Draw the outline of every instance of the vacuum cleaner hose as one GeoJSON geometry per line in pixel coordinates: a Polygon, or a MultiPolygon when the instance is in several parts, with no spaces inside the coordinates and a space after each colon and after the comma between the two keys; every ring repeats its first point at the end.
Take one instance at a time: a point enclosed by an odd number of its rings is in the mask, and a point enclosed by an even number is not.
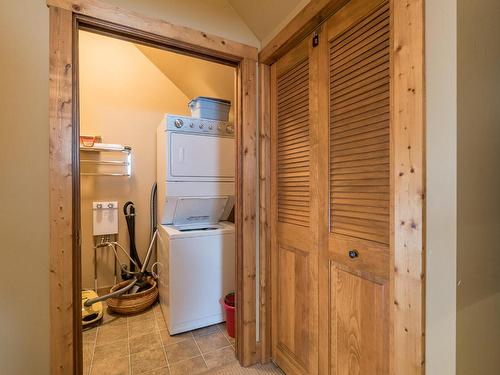
{"type": "Polygon", "coordinates": [[[155,182],[152,187],[150,197],[150,240],[153,236],[153,234],[156,229],[157,225],[157,183],[155,182]]]}
{"type": "Polygon", "coordinates": [[[125,286],[124,288],[117,290],[112,293],[107,294],[102,296],[85,301],[84,305],[85,307],[89,307],[95,303],[100,302],[106,300],[110,298],[116,297],[126,293],[128,291],[133,288],[136,283],[138,282],[138,278],[133,278],[130,283],[125,286]]]}
{"type": "MultiPolygon", "coordinates": [[[[139,258],[135,242],[135,207],[133,202],[129,201],[125,203],[123,209],[129,234],[130,248],[130,254],[131,258],[135,260],[139,267],[142,268],[142,264],[139,258]]],[[[135,267],[134,263],[130,262],[130,269],[132,272],[135,271],[135,267]]]]}

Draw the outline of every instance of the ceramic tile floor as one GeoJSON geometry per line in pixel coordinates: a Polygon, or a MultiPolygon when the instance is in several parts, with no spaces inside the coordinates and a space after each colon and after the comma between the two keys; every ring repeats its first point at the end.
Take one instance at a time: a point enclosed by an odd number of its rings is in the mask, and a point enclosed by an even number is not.
{"type": "Polygon", "coordinates": [[[171,336],[168,331],[159,306],[159,304],[138,315],[125,317],[109,314],[107,310],[99,326],[83,331],[83,359],[85,375],[134,375],[138,374],[153,375],[185,375],[201,373],[230,364],[235,363],[234,344],[234,339],[228,336],[224,324],[220,324],[177,335],[171,336]]]}

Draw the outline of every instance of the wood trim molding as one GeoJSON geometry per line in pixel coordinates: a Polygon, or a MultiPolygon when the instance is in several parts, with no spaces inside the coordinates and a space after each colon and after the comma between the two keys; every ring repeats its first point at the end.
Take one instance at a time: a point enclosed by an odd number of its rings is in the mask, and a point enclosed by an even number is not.
{"type": "Polygon", "coordinates": [[[237,340],[237,352],[239,360],[245,367],[257,362],[256,331],[256,215],[257,153],[256,100],[256,60],[244,59],[240,65],[238,72],[238,93],[240,97],[238,101],[242,105],[238,110],[239,120],[237,154],[241,156],[238,164],[237,185],[241,193],[238,198],[239,202],[236,213],[239,232],[237,239],[238,256],[237,279],[239,294],[237,292],[237,314],[241,314],[237,320],[237,331],[242,340],[237,340]]]}
{"type": "Polygon", "coordinates": [[[259,54],[259,62],[270,65],[276,61],[297,44],[297,43],[308,35],[330,16],[348,2],[348,0],[311,0],[267,45],[263,47],[259,54]]]}
{"type": "Polygon", "coordinates": [[[393,197],[392,202],[393,218],[392,223],[393,235],[391,239],[391,299],[394,307],[392,311],[391,374],[417,375],[425,372],[425,239],[425,108],[424,43],[424,0],[408,0],[403,2],[391,0],[392,30],[392,77],[391,81],[392,115],[391,128],[393,164],[392,175],[393,197]]]}
{"type": "Polygon", "coordinates": [[[100,32],[145,42],[154,40],[155,45],[192,54],[237,66],[238,74],[238,96],[236,107],[237,118],[236,139],[239,154],[237,186],[239,190],[236,210],[237,226],[237,274],[238,306],[237,327],[239,334],[237,341],[237,354],[241,363],[247,366],[256,362],[260,357],[256,340],[256,195],[257,177],[256,70],[257,49],[184,27],[156,20],[94,0],[69,1],[65,0],[48,0],[50,32],[49,56],[50,62],[49,74],[50,132],[50,218],[50,328],[51,374],[77,374],[81,373],[80,304],[78,281],[79,269],[75,232],[78,211],[74,211],[73,196],[77,191],[73,176],[78,156],[73,155],[73,145],[78,125],[73,110],[77,99],[75,67],[73,56],[79,21],[88,28],[96,27],[100,32]]]}
{"type": "Polygon", "coordinates": [[[73,260],[73,231],[72,198],[73,194],[72,169],[72,155],[73,91],[72,30],[73,26],[72,17],[72,12],[64,9],[50,8],[49,37],[49,136],[50,142],[49,171],[50,243],[49,252],[50,266],[50,348],[51,375],[74,373],[74,341],[73,260]]]}
{"type": "Polygon", "coordinates": [[[257,48],[223,38],[187,27],[173,24],[163,20],[147,17],[136,12],[112,5],[103,1],[95,0],[47,0],[47,5],[51,7],[56,7],[70,11],[74,13],[91,17],[144,32],[158,35],[168,40],[170,45],[182,48],[200,50],[209,55],[235,62],[239,61],[243,58],[257,60],[257,48]]]}
{"type": "Polygon", "coordinates": [[[259,64],[259,140],[260,144],[259,149],[259,233],[259,245],[260,299],[259,303],[260,331],[260,354],[262,363],[268,363],[271,359],[271,288],[268,270],[271,262],[270,253],[271,240],[270,223],[271,192],[269,180],[271,172],[270,167],[270,133],[271,129],[270,118],[271,95],[270,90],[270,66],[263,64],[259,64]]]}

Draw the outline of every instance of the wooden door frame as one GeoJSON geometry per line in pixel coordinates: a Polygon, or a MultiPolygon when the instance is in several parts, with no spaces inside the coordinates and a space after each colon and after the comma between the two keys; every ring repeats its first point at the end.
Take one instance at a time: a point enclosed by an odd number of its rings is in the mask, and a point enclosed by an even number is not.
{"type": "MultiPolygon", "coordinates": [[[[391,309],[389,317],[390,327],[390,374],[420,375],[425,372],[425,151],[425,104],[424,47],[424,0],[390,0],[391,12],[391,134],[391,186],[390,293],[391,309]]],[[[270,266],[270,212],[266,208],[270,207],[270,133],[271,123],[270,109],[271,97],[270,66],[346,4],[349,0],[312,0],[282,31],[259,52],[260,154],[260,214],[259,241],[260,265],[260,355],[263,362],[271,360],[271,342],[270,319],[271,315],[270,266]]]]}
{"type": "Polygon", "coordinates": [[[252,47],[203,32],[152,18],[96,0],[48,0],[49,15],[49,164],[50,192],[49,196],[50,214],[49,279],[50,293],[50,374],[80,374],[82,370],[80,289],[81,290],[79,238],[79,206],[75,198],[79,195],[78,108],[77,43],[78,31],[82,26],[92,31],[232,65],[237,69],[237,90],[235,118],[237,150],[237,167],[235,216],[237,239],[237,327],[236,354],[241,363],[246,366],[259,360],[256,339],[256,192],[257,158],[256,88],[257,49],[252,47]]]}

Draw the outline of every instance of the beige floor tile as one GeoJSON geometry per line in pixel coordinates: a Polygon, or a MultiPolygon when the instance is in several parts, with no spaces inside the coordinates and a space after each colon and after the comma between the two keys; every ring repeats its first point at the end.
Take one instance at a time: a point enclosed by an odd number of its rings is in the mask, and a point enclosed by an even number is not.
{"type": "Polygon", "coordinates": [[[141,321],[150,320],[154,320],[155,316],[154,313],[153,308],[149,308],[149,309],[139,313],[131,315],[128,315],[128,318],[129,322],[141,321]]]}
{"type": "Polygon", "coordinates": [[[83,367],[82,371],[83,375],[89,375],[90,369],[90,363],[92,362],[88,361],[84,361],[83,363],[83,367]]]}
{"type": "Polygon", "coordinates": [[[201,352],[204,353],[210,352],[231,345],[227,339],[222,332],[219,331],[208,335],[200,336],[195,337],[195,339],[200,348],[201,352]]]}
{"type": "Polygon", "coordinates": [[[235,343],[235,338],[229,336],[229,334],[227,333],[226,322],[219,324],[219,328],[229,341],[233,346],[235,343]]]}
{"type": "Polygon", "coordinates": [[[99,327],[97,335],[97,340],[96,345],[101,345],[112,342],[128,338],[127,325],[120,325],[118,326],[107,326],[99,327]]]}
{"type": "Polygon", "coordinates": [[[163,316],[161,315],[157,315],[156,318],[156,322],[159,330],[167,329],[167,326],[163,316]]]}
{"type": "Polygon", "coordinates": [[[128,325],[129,327],[129,336],[132,337],[139,336],[150,333],[156,332],[157,330],[156,324],[154,319],[148,319],[141,321],[142,320],[130,321],[128,325]]]}
{"type": "Polygon", "coordinates": [[[104,309],[103,317],[101,321],[101,327],[103,326],[107,326],[124,325],[128,322],[126,316],[116,314],[112,312],[108,309],[104,309]]]}
{"type": "Polygon", "coordinates": [[[151,370],[162,368],[167,366],[167,364],[164,353],[163,349],[157,349],[153,350],[148,350],[133,354],[130,357],[131,366],[133,375],[140,374],[144,373],[151,370]]]}
{"type": "Polygon", "coordinates": [[[206,335],[220,331],[218,326],[217,324],[202,328],[192,331],[192,332],[195,337],[200,336],[206,335]]]}
{"type": "Polygon", "coordinates": [[[161,313],[161,305],[159,303],[155,303],[157,304],[154,304],[152,308],[155,313],[155,314],[160,313],[161,313]]]}
{"type": "Polygon", "coordinates": [[[223,366],[236,361],[235,353],[232,346],[231,346],[208,353],[204,354],[204,358],[209,368],[214,368],[223,366]]]}
{"type": "Polygon", "coordinates": [[[143,375],[169,375],[170,373],[169,368],[167,367],[161,367],[163,368],[156,369],[143,373],[143,375]]]}
{"type": "Polygon", "coordinates": [[[120,340],[96,346],[94,353],[94,361],[98,360],[102,360],[121,357],[129,355],[128,345],[128,341],[129,340],[125,339],[120,340]]]}
{"type": "Polygon", "coordinates": [[[129,368],[129,360],[128,356],[125,357],[113,358],[96,361],[92,362],[92,369],[91,375],[130,375],[129,368]]]}
{"type": "Polygon", "coordinates": [[[130,353],[132,354],[147,350],[161,349],[162,347],[159,333],[151,333],[143,335],[129,338],[130,348],[130,353]]]}
{"type": "Polygon", "coordinates": [[[175,335],[170,335],[167,329],[160,331],[161,338],[164,346],[172,345],[173,344],[192,338],[192,336],[190,332],[183,333],[175,335]]]}
{"type": "Polygon", "coordinates": [[[234,374],[242,375],[246,374],[247,375],[272,375],[285,375],[282,371],[277,368],[274,364],[270,363],[264,364],[266,365],[259,364],[249,367],[242,367],[237,361],[219,368],[212,369],[205,373],[205,375],[236,375],[234,374]]]}
{"type": "Polygon", "coordinates": [[[96,338],[97,330],[97,328],[92,328],[82,332],[82,337],[83,343],[87,343],[90,342],[94,343],[96,338]]]}
{"type": "Polygon", "coordinates": [[[170,366],[170,375],[192,375],[201,373],[207,371],[207,367],[202,357],[198,355],[198,357],[193,358],[183,361],[174,364],[170,366]]]}
{"type": "Polygon", "coordinates": [[[83,342],[83,348],[82,346],[83,356],[83,361],[86,362],[86,361],[90,362],[92,359],[92,358],[94,351],[94,346],[95,348],[94,342],[83,342]]]}
{"type": "Polygon", "coordinates": [[[168,360],[171,365],[174,363],[194,357],[198,356],[201,354],[193,338],[191,338],[165,347],[165,352],[166,350],[168,360]]]}

